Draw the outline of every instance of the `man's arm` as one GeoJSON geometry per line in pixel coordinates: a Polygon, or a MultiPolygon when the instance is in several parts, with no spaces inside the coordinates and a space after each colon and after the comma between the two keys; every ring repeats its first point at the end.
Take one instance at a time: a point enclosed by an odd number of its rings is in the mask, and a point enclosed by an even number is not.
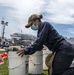
{"type": "Polygon", "coordinates": [[[30,54],[28,55],[35,53],[37,51],[42,49],[43,45],[46,41],[47,37],[48,37],[49,25],[45,24],[43,28],[39,34],[39,36],[38,36],[36,41],[30,46],[24,49],[25,53],[26,54],[30,54]]]}

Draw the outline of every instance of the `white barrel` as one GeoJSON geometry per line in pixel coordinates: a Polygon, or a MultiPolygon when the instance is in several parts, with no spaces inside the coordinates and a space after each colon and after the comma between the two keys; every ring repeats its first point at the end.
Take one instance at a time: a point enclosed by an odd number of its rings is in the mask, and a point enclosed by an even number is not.
{"type": "Polygon", "coordinates": [[[11,51],[8,53],[9,67],[9,75],[28,75],[28,57],[29,59],[28,55],[24,55],[23,57],[17,55],[16,52],[17,51],[11,51]]]}
{"type": "Polygon", "coordinates": [[[29,56],[29,73],[32,74],[41,74],[43,71],[43,51],[38,51],[32,55],[29,56]]]}
{"type": "Polygon", "coordinates": [[[70,67],[74,67],[74,60],[73,60],[70,66],[70,67]]]}
{"type": "Polygon", "coordinates": [[[47,56],[51,53],[49,50],[43,50],[43,70],[47,70],[48,68],[45,63],[45,60],[47,56]]]}

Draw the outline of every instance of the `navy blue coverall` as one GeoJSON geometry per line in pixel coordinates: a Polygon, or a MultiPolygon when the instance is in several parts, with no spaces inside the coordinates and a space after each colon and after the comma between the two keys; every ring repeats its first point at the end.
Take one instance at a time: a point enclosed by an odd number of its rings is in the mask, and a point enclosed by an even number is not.
{"type": "Polygon", "coordinates": [[[72,45],[68,42],[67,42],[63,36],[59,35],[59,34],[53,27],[49,22],[42,22],[40,25],[40,27],[38,31],[37,39],[32,45],[27,47],[25,50],[25,54],[29,54],[30,55],[36,52],[37,51],[41,50],[43,48],[43,44],[44,45],[48,47],[50,51],[55,52],[56,50],[56,54],[53,62],[52,69],[53,67],[52,74],[53,75],[74,75],[74,69],[72,68],[70,68],[70,64],[71,64],[74,57],[74,49],[72,45]]]}

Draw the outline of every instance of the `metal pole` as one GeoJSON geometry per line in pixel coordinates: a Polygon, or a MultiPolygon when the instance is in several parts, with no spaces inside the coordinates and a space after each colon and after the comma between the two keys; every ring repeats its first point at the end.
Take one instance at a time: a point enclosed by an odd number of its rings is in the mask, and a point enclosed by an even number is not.
{"type": "Polygon", "coordinates": [[[5,30],[5,26],[8,26],[8,22],[4,22],[4,20],[2,20],[1,23],[3,25],[2,36],[2,49],[5,45],[4,36],[5,30]]]}
{"type": "Polygon", "coordinates": [[[5,24],[4,23],[3,28],[2,39],[4,39],[5,28],[5,24]]]}
{"type": "Polygon", "coordinates": [[[6,26],[8,26],[8,22],[4,22],[2,19],[1,23],[3,26],[2,35],[2,39],[4,39],[5,27],[6,26]]]}

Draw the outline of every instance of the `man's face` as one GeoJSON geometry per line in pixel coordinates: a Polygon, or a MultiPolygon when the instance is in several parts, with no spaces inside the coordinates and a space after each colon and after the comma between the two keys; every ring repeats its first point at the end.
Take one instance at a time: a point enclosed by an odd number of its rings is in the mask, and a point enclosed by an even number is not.
{"type": "Polygon", "coordinates": [[[34,20],[33,23],[34,25],[38,25],[39,27],[40,23],[40,22],[37,18],[35,22],[34,20]]]}

